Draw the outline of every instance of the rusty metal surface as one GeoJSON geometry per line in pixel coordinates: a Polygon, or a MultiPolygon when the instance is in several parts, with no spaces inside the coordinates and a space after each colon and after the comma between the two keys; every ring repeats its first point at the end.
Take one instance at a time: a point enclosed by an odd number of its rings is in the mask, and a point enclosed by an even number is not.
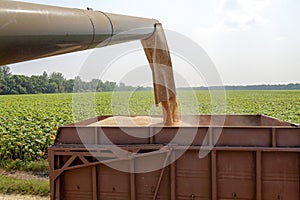
{"type": "MultiPolygon", "coordinates": [[[[212,131],[208,131],[210,115],[199,116],[198,131],[192,144],[188,146],[180,139],[166,149],[164,145],[173,137],[179,127],[165,127],[152,138],[135,138],[134,135],[149,134],[149,127],[123,127],[128,129],[122,131],[122,127],[103,127],[88,127],[87,125],[99,120],[103,120],[109,116],[101,116],[59,128],[55,145],[49,148],[50,183],[51,187],[51,199],[129,199],[226,199],[283,199],[294,200],[299,199],[300,191],[300,172],[299,168],[300,160],[300,128],[293,124],[265,116],[257,115],[230,115],[226,117],[225,124],[221,136],[213,148],[208,147],[214,142],[214,130],[221,127],[216,120],[212,131]],[[156,156],[161,158],[162,168],[154,171],[143,173],[132,173],[122,172],[111,168],[104,163],[120,162],[119,158],[112,149],[112,145],[102,140],[105,133],[118,147],[130,152],[135,152],[136,156],[121,160],[124,166],[139,168],[148,156],[156,156]],[[180,154],[185,151],[174,163],[165,166],[163,162],[180,154]],[[205,157],[199,159],[199,150],[200,146],[210,151],[205,157]],[[204,134],[212,134],[207,141],[203,141],[204,134]],[[125,135],[125,131],[131,131],[132,136],[125,135]],[[80,139],[86,140],[85,145],[80,139]]],[[[182,127],[188,136],[191,127],[182,127]]]]}
{"type": "Polygon", "coordinates": [[[5,0],[0,0],[0,65],[9,64],[29,60],[67,53],[124,42],[143,39],[149,37],[154,31],[157,20],[121,15],[100,12],[98,11],[75,9],[29,3],[5,0]]]}
{"type": "MultiPolygon", "coordinates": [[[[110,117],[111,116],[101,116],[85,120],[77,123],[64,126],[59,128],[55,144],[98,144],[102,145],[114,143],[118,145],[127,144],[161,144],[170,142],[175,136],[179,128],[187,135],[191,132],[198,130],[192,143],[194,145],[203,145],[208,144],[209,141],[203,141],[210,127],[211,143],[217,142],[216,146],[222,146],[226,145],[233,146],[261,146],[268,147],[277,146],[281,147],[296,146],[300,144],[300,140],[299,127],[291,123],[281,121],[276,119],[261,115],[226,115],[224,125],[221,123],[224,116],[222,115],[215,115],[212,122],[211,119],[213,118],[209,115],[201,115],[199,116],[181,116],[182,120],[193,121],[193,118],[199,119],[199,123],[192,126],[181,127],[177,126],[169,127],[157,127],[153,126],[147,127],[110,127],[88,126],[88,125],[100,120],[110,117]],[[216,142],[215,139],[221,129],[221,135],[216,142]],[[130,135],[127,134],[129,131],[130,135]]],[[[180,137],[179,139],[172,141],[179,144],[186,145],[180,137]]]]}
{"type": "MultiPolygon", "coordinates": [[[[101,162],[93,161],[91,154],[84,148],[75,150],[68,148],[52,149],[54,154],[48,154],[55,157],[57,160],[49,165],[55,165],[50,173],[52,186],[51,193],[52,199],[133,199],[133,195],[136,199],[154,199],[155,194],[158,199],[269,199],[298,199],[299,195],[299,148],[288,151],[284,151],[280,148],[276,149],[268,149],[252,148],[236,150],[234,147],[224,149],[220,149],[216,148],[204,158],[199,159],[198,154],[198,149],[189,149],[174,163],[162,169],[151,172],[134,174],[122,172],[111,168],[101,162]],[[174,198],[170,197],[172,193],[174,198]],[[171,186],[173,181],[174,187],[171,186]]],[[[139,158],[127,162],[134,162],[138,167],[139,158]]],[[[174,147],[173,154],[177,152],[176,147],[174,147]]]]}

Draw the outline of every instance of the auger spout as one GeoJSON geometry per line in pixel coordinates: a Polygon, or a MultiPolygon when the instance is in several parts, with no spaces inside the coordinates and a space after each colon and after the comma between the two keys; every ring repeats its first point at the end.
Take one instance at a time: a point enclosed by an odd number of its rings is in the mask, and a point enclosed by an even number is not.
{"type": "Polygon", "coordinates": [[[116,14],[106,13],[89,9],[85,10],[59,7],[21,2],[6,0],[0,0],[0,65],[8,64],[56,55],[73,52],[125,42],[144,39],[152,35],[155,30],[155,24],[159,22],[154,19],[150,19],[116,14]]]}

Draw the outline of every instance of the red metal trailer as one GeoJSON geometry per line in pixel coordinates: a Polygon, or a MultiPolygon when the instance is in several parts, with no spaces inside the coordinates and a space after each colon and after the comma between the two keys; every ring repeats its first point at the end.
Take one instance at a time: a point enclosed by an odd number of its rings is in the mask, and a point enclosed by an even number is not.
{"type": "Polygon", "coordinates": [[[300,155],[300,126],[262,115],[238,115],[214,116],[215,119],[213,123],[209,114],[200,116],[186,116],[182,118],[198,117],[199,123],[191,126],[173,127],[161,127],[157,126],[141,127],[94,126],[93,123],[107,118],[110,116],[102,116],[61,127],[58,131],[55,144],[49,148],[50,180],[51,184],[51,199],[139,199],[257,199],[277,199],[298,200],[300,195],[299,171],[300,155]],[[187,136],[197,130],[190,144],[182,137],[175,138],[179,130],[187,136]],[[113,149],[118,148],[128,151],[131,156],[121,158],[113,149]],[[206,152],[205,157],[199,158],[200,147],[202,152],[206,152]],[[115,166],[121,166],[129,171],[119,171],[115,166]],[[162,166],[156,170],[151,170],[152,165],[162,166]],[[220,124],[221,119],[225,119],[224,124],[220,124]]]}

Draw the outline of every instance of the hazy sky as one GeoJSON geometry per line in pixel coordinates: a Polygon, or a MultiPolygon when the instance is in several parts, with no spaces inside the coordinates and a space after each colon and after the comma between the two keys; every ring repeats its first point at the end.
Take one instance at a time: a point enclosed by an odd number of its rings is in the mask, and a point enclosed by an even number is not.
{"type": "MultiPolygon", "coordinates": [[[[300,0],[185,0],[154,0],[148,1],[132,0],[24,0],[22,1],[54,5],[81,8],[91,7],[95,10],[157,19],[163,24],[164,28],[180,33],[188,37],[197,43],[204,49],[215,64],[218,71],[225,85],[231,84],[290,83],[300,82],[300,28],[299,24],[300,14],[300,0]]],[[[30,75],[33,74],[40,74],[44,71],[50,73],[54,71],[62,72],[68,79],[77,75],[81,66],[91,51],[86,52],[74,53],[66,55],[9,65],[14,73],[30,75]]]]}

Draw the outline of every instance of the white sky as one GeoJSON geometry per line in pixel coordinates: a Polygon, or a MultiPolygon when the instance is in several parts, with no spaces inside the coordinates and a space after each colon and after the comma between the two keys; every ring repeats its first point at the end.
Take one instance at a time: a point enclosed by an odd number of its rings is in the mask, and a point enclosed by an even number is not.
{"type": "MultiPolygon", "coordinates": [[[[204,49],[215,64],[225,85],[272,83],[293,83],[300,82],[300,28],[299,24],[300,14],[300,0],[188,0],[184,1],[180,0],[153,0],[149,1],[133,0],[45,0],[24,0],[22,1],[69,7],[83,8],[91,7],[95,10],[100,10],[106,12],[130,15],[157,19],[163,24],[164,28],[181,33],[196,42],[204,49]]],[[[67,78],[72,78],[78,74],[81,66],[90,52],[88,51],[31,61],[10,65],[13,73],[30,75],[33,74],[42,74],[43,71],[50,73],[54,71],[62,72],[67,78]]]]}

